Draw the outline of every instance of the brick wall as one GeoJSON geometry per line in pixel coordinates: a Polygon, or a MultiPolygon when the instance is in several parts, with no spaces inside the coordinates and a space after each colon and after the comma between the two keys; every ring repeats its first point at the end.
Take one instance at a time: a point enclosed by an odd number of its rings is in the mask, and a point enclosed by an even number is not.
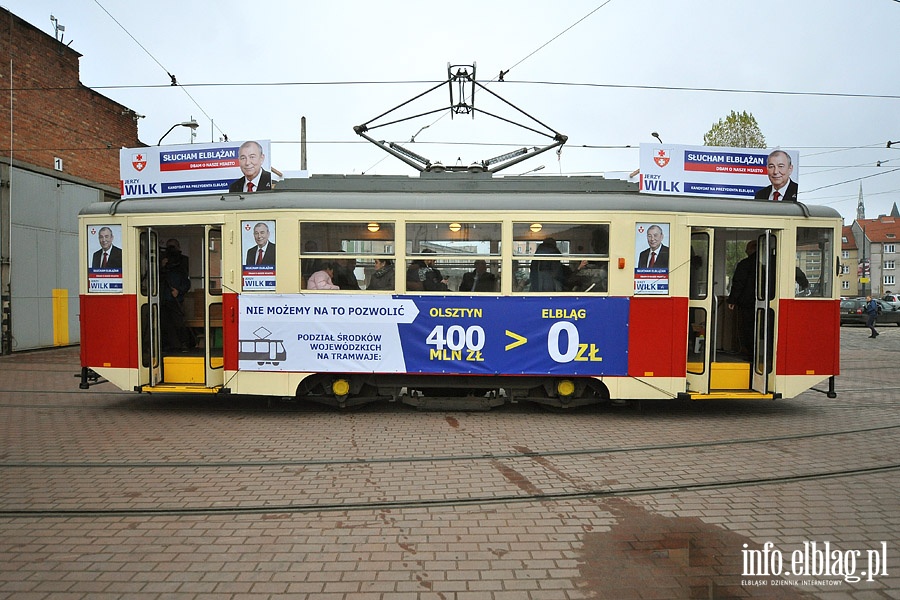
{"type": "Polygon", "coordinates": [[[143,147],[137,136],[137,124],[130,109],[82,85],[79,80],[79,53],[4,9],[0,8],[0,157],[12,155],[15,160],[54,170],[54,158],[63,159],[63,172],[91,181],[119,188],[119,147],[143,147]],[[10,88],[12,92],[12,111],[10,111],[10,88]]]}

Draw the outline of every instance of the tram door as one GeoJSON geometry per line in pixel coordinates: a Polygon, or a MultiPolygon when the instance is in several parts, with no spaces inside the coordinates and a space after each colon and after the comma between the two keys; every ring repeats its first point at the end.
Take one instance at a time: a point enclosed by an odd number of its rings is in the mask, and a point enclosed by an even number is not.
{"type": "Polygon", "coordinates": [[[773,308],[773,302],[776,296],[777,272],[776,236],[773,231],[767,230],[758,236],[757,251],[756,292],[755,311],[753,364],[750,388],[759,393],[768,393],[770,389],[770,376],[772,371],[775,324],[775,312],[773,308]]]}
{"type": "Polygon", "coordinates": [[[162,367],[160,334],[159,267],[159,254],[158,233],[151,228],[140,231],[139,298],[141,365],[139,377],[141,385],[156,385],[162,381],[162,367]]]}
{"type": "Polygon", "coordinates": [[[204,335],[205,383],[207,387],[221,386],[224,382],[222,331],[222,249],[221,228],[217,226],[206,226],[204,236],[204,273],[205,280],[204,285],[205,291],[204,298],[205,310],[204,335]]]}
{"type": "Polygon", "coordinates": [[[712,243],[714,239],[713,229],[692,228],[689,270],[689,313],[687,339],[687,360],[686,371],[688,390],[697,393],[710,393],[710,369],[715,349],[717,314],[717,305],[712,283],[713,277],[712,243]]]}

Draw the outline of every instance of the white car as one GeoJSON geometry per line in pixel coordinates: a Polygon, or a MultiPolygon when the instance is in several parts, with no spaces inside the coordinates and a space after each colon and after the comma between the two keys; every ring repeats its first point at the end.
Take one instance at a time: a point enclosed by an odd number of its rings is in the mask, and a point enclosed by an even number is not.
{"type": "Polygon", "coordinates": [[[900,294],[887,293],[883,296],[882,301],[886,302],[896,308],[900,308],[900,294]]]}

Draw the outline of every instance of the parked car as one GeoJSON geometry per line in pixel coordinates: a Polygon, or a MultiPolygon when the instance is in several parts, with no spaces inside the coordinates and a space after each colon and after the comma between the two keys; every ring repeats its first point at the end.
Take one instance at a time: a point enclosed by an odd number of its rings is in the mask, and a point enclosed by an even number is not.
{"type": "MultiPolygon", "coordinates": [[[[867,315],[865,309],[866,300],[864,299],[845,299],[841,301],[840,308],[840,325],[857,324],[866,325],[867,315]]],[[[894,324],[900,327],[900,309],[883,300],[876,299],[879,309],[876,319],[876,325],[894,324]]]]}
{"type": "Polygon", "coordinates": [[[900,294],[895,294],[890,292],[885,294],[882,298],[882,300],[895,307],[900,309],[900,294]]]}

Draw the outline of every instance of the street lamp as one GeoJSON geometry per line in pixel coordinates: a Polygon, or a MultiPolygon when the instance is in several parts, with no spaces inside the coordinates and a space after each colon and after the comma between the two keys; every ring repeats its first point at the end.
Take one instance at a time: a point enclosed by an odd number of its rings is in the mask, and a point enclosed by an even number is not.
{"type": "Polygon", "coordinates": [[[158,146],[162,144],[163,139],[177,127],[181,126],[190,128],[192,131],[198,129],[199,125],[196,120],[192,118],[192,120],[174,124],[159,140],[157,144],[158,146]]]}
{"type": "Polygon", "coordinates": [[[654,132],[651,133],[651,136],[657,139],[661,145],[663,142],[659,134],[659,133],[654,131],[654,132]]]}

